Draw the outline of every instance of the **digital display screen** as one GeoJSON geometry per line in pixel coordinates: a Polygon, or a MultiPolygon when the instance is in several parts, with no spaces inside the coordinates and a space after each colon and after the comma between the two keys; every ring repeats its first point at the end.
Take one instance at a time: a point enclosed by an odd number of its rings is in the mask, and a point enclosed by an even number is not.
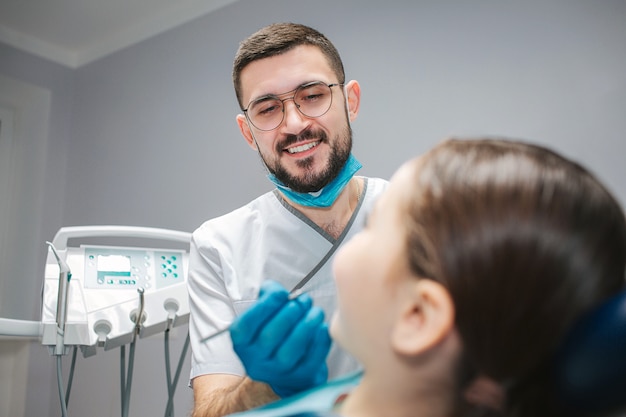
{"type": "Polygon", "coordinates": [[[130,274],[131,265],[131,261],[129,256],[121,255],[97,255],[97,271],[104,271],[127,272],[130,274]]]}
{"type": "Polygon", "coordinates": [[[131,279],[131,260],[129,256],[123,255],[100,255],[97,256],[96,268],[97,266],[97,279],[99,284],[120,285],[135,285],[137,280],[131,279]]]}

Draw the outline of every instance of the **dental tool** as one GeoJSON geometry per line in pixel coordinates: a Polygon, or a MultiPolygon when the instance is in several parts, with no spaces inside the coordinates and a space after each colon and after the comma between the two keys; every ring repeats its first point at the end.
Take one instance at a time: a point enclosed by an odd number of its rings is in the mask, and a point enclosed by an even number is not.
{"type": "Polygon", "coordinates": [[[67,315],[67,307],[69,284],[72,274],[68,265],[58,254],[55,247],[51,242],[47,241],[46,243],[50,248],[55,257],[59,267],[59,279],[56,314],[57,332],[56,345],[54,349],[53,355],[64,355],[66,350],[64,343],[65,328],[67,315]]]}

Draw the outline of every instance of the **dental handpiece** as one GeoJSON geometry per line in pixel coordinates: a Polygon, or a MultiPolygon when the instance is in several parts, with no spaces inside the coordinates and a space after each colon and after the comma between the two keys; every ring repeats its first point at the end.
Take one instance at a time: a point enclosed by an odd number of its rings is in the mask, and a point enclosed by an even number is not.
{"type": "MultiPolygon", "coordinates": [[[[211,339],[212,339],[226,332],[230,329],[230,325],[227,326],[219,330],[200,340],[201,343],[204,343],[211,339]]],[[[288,298],[288,300],[293,300],[306,292],[301,289],[295,289],[290,292],[288,298]]]]}
{"type": "Polygon", "coordinates": [[[57,305],[56,320],[58,329],[57,332],[57,344],[55,354],[59,355],[63,354],[63,340],[65,329],[67,309],[67,302],[69,287],[69,282],[71,278],[71,270],[67,264],[58,254],[54,246],[51,242],[46,242],[52,251],[56,259],[59,266],[59,281],[57,301],[57,305]]]}

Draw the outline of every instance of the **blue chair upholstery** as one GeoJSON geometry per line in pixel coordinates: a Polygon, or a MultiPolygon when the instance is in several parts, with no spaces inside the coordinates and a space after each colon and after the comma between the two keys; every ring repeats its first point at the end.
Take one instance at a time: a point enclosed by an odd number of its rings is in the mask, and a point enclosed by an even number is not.
{"type": "Polygon", "coordinates": [[[556,357],[555,376],[558,398],[563,406],[577,415],[602,415],[602,413],[626,410],[626,290],[610,299],[583,317],[568,334],[561,349],[556,357]]]}

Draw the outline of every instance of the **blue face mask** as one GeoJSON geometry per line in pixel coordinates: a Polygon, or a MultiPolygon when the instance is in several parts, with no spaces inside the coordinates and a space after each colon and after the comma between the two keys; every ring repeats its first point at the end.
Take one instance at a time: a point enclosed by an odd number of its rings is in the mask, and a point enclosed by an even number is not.
{"type": "Polygon", "coordinates": [[[332,205],[344,188],[354,175],[362,166],[351,153],[344,166],[336,178],[334,179],[322,189],[316,192],[308,193],[299,193],[292,190],[280,181],[272,174],[268,174],[268,177],[273,184],[292,201],[300,205],[310,207],[328,207],[332,205]]]}

